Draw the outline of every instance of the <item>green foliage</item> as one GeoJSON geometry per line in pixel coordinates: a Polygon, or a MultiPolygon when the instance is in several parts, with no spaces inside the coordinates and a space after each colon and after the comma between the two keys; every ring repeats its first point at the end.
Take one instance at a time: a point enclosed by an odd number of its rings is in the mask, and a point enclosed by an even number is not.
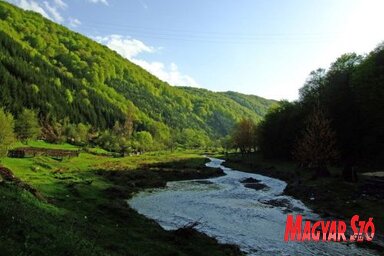
{"type": "Polygon", "coordinates": [[[331,120],[330,127],[336,134],[336,145],[340,152],[340,161],[347,166],[359,164],[382,166],[384,162],[384,103],[383,99],[384,95],[384,48],[382,44],[365,57],[352,53],[343,55],[336,60],[328,70],[320,69],[312,72],[304,85],[300,90],[300,100],[292,103],[283,102],[279,108],[275,109],[266,115],[264,120],[261,124],[260,148],[264,156],[276,158],[290,158],[295,142],[305,128],[305,121],[310,115],[310,110],[318,106],[324,110],[324,114],[331,120]]]}
{"type": "Polygon", "coordinates": [[[19,115],[16,120],[15,125],[15,132],[17,136],[17,138],[24,142],[35,139],[40,135],[41,130],[38,119],[36,114],[33,110],[27,109],[23,109],[23,110],[19,115]]]}
{"type": "MultiPolygon", "coordinates": [[[[353,103],[354,109],[353,113],[349,113],[348,117],[356,123],[356,128],[349,132],[354,132],[358,134],[358,141],[352,140],[353,146],[357,151],[357,155],[362,154],[362,157],[369,160],[369,161],[378,162],[384,165],[384,99],[384,47],[384,43],[382,43],[363,60],[359,66],[355,69],[350,78],[350,86],[353,90],[353,103]]],[[[354,134],[350,134],[352,138],[354,134]]]]}
{"type": "Polygon", "coordinates": [[[293,153],[295,158],[304,166],[317,169],[318,173],[327,174],[327,164],[337,159],[338,153],[336,149],[336,139],[335,134],[330,125],[330,120],[326,118],[323,112],[320,108],[316,107],[310,115],[309,115],[305,130],[295,146],[293,153]]]}
{"type": "Polygon", "coordinates": [[[6,156],[9,148],[15,140],[14,129],[14,121],[13,116],[9,113],[5,112],[1,107],[0,110],[0,157],[6,156]]]}
{"type": "Polygon", "coordinates": [[[237,149],[239,149],[243,153],[249,153],[253,150],[257,151],[256,150],[257,146],[257,128],[255,122],[254,122],[250,119],[242,119],[241,121],[237,123],[234,129],[232,136],[232,146],[237,149]]]}
{"type": "MultiPolygon", "coordinates": [[[[40,201],[29,192],[12,182],[2,182],[0,188],[0,255],[37,255],[41,256],[62,255],[131,255],[202,255],[240,255],[206,237],[187,234],[185,238],[178,236],[178,233],[166,231],[157,224],[131,209],[126,202],[127,198],[144,188],[160,186],[171,180],[179,180],[190,173],[199,178],[208,176],[204,170],[190,172],[184,168],[195,170],[205,163],[206,159],[195,153],[185,151],[176,153],[162,152],[151,153],[123,158],[102,157],[82,152],[79,157],[59,161],[46,157],[25,158],[21,159],[11,158],[1,158],[2,165],[12,170],[14,175],[34,188],[50,202],[40,201]],[[162,170],[167,166],[167,171],[148,171],[144,166],[153,167],[162,170]],[[121,171],[111,171],[115,168],[121,171]]],[[[70,149],[75,147],[68,145],[52,145],[39,141],[31,141],[31,145],[52,148],[70,149]]],[[[212,174],[217,171],[212,169],[212,174]]]]}
{"type": "Polygon", "coordinates": [[[82,123],[80,123],[76,125],[74,124],[67,124],[65,128],[65,134],[67,138],[67,140],[73,144],[82,146],[87,144],[89,140],[90,126],[82,123]]]}
{"type": "Polygon", "coordinates": [[[259,136],[258,140],[259,148],[265,158],[291,159],[291,152],[296,141],[296,138],[300,135],[303,128],[305,115],[306,115],[306,109],[302,108],[300,104],[292,103],[283,100],[278,106],[274,106],[267,114],[264,120],[258,124],[259,136]]]}
{"type": "Polygon", "coordinates": [[[258,114],[259,117],[263,117],[267,112],[271,105],[274,101],[268,100],[258,96],[252,95],[247,95],[231,91],[227,91],[229,92],[222,92],[221,94],[225,95],[225,96],[230,98],[235,101],[239,104],[253,111],[258,114]]]}
{"type": "Polygon", "coordinates": [[[94,141],[94,143],[102,148],[111,152],[115,152],[121,154],[130,153],[135,150],[140,150],[137,148],[141,145],[135,141],[134,138],[123,136],[123,135],[116,132],[116,125],[113,130],[106,130],[100,133],[94,141]]]}
{"type": "Polygon", "coordinates": [[[40,91],[39,87],[35,84],[32,84],[31,86],[32,92],[36,94],[40,91]]]}
{"type": "Polygon", "coordinates": [[[66,89],[65,92],[66,99],[69,104],[71,104],[73,101],[73,96],[70,90],[66,89]]]}
{"type": "Polygon", "coordinates": [[[179,145],[182,145],[189,148],[203,148],[207,146],[209,146],[210,142],[209,138],[204,132],[196,130],[190,128],[186,128],[178,132],[176,136],[176,140],[179,145]]]}
{"type": "MultiPolygon", "coordinates": [[[[163,148],[171,143],[171,131],[190,128],[212,140],[228,134],[241,116],[260,121],[268,106],[274,102],[257,97],[233,93],[215,93],[204,89],[173,87],[105,47],[79,34],[75,33],[32,12],[23,11],[4,2],[0,2],[0,83],[2,87],[0,94],[0,106],[4,106],[17,117],[24,107],[35,110],[40,118],[44,120],[44,128],[53,128],[67,117],[70,124],[90,124],[94,130],[102,131],[113,128],[116,122],[124,126],[129,119],[129,133],[145,131],[150,133],[154,141],[154,148],[163,148]]],[[[122,135],[125,139],[130,136],[122,135]]],[[[194,145],[203,143],[189,143],[194,145]]]]}
{"type": "Polygon", "coordinates": [[[145,152],[150,150],[153,145],[153,140],[152,136],[149,132],[145,131],[140,131],[142,132],[136,132],[138,133],[134,134],[134,142],[137,143],[136,148],[141,152],[145,152]]]}

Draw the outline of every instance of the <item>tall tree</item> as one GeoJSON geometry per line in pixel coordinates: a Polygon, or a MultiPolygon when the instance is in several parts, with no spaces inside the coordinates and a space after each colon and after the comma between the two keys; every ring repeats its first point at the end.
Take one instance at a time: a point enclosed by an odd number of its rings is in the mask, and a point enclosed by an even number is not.
{"type": "Polygon", "coordinates": [[[302,130],[303,130],[305,118],[307,110],[301,104],[288,102],[289,101],[282,101],[279,105],[271,109],[263,121],[258,124],[258,147],[264,158],[274,158],[287,160],[292,158],[292,149],[295,143],[295,139],[300,135],[302,130]]]}
{"type": "Polygon", "coordinates": [[[235,127],[233,135],[233,144],[236,148],[240,149],[241,153],[248,153],[252,151],[252,149],[255,149],[255,145],[256,127],[255,123],[250,119],[242,119],[235,127]]]}
{"type": "Polygon", "coordinates": [[[327,164],[338,157],[338,153],[336,149],[336,139],[335,132],[331,129],[330,120],[326,118],[322,110],[317,106],[309,117],[306,128],[302,136],[298,141],[294,149],[293,153],[296,159],[303,165],[315,169],[317,177],[324,176],[329,176],[330,174],[327,168],[327,164]]]}
{"type": "Polygon", "coordinates": [[[305,83],[303,87],[299,89],[299,93],[300,99],[303,103],[304,102],[312,103],[317,100],[322,89],[326,83],[326,73],[325,69],[320,68],[316,70],[311,72],[305,83]]]}
{"type": "Polygon", "coordinates": [[[5,112],[1,107],[0,109],[0,156],[6,156],[9,148],[11,145],[15,140],[14,131],[13,133],[14,127],[14,121],[13,116],[9,113],[5,112]]]}
{"type": "Polygon", "coordinates": [[[137,149],[142,152],[144,152],[150,150],[152,146],[153,142],[153,141],[152,137],[150,133],[146,131],[141,131],[135,134],[135,139],[138,144],[137,149]]]}
{"type": "Polygon", "coordinates": [[[25,143],[32,139],[36,139],[40,134],[41,130],[36,113],[32,110],[28,109],[23,109],[22,113],[20,114],[16,120],[15,125],[15,131],[18,139],[25,143]]]}

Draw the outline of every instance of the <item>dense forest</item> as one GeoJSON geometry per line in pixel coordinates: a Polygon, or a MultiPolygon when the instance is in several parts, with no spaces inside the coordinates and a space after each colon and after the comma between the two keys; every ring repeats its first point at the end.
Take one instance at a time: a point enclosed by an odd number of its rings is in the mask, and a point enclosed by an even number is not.
{"type": "Polygon", "coordinates": [[[268,100],[258,97],[231,92],[217,93],[202,89],[177,87],[172,86],[158,79],[140,67],[125,59],[110,49],[64,27],[54,23],[33,12],[22,10],[0,0],[0,106],[16,118],[26,109],[35,110],[42,128],[42,138],[54,142],[65,140],[81,144],[89,141],[99,144],[108,150],[137,149],[141,145],[148,149],[158,149],[180,145],[191,147],[205,146],[230,132],[236,122],[242,117],[250,118],[255,121],[259,121],[274,101],[268,100]]]}
{"type": "Polygon", "coordinates": [[[384,48],[382,44],[364,57],[353,53],[341,55],[327,70],[319,69],[312,72],[299,93],[299,100],[292,102],[284,101],[279,103],[259,97],[232,92],[213,92],[204,89],[172,86],[158,79],[140,67],[123,58],[114,51],[64,27],[54,23],[33,12],[21,10],[0,0],[0,81],[2,88],[0,92],[0,103],[4,118],[10,114],[17,122],[29,108],[37,116],[41,132],[39,136],[51,142],[67,141],[79,145],[93,143],[112,151],[146,150],[178,147],[198,147],[210,145],[237,148],[244,152],[259,151],[267,158],[284,159],[295,159],[310,165],[309,155],[315,152],[301,153],[309,148],[323,148],[324,152],[316,152],[316,156],[323,155],[321,162],[333,162],[348,166],[359,164],[376,166],[383,164],[384,124],[384,76],[384,48]],[[304,138],[312,139],[312,147],[308,147],[304,138]],[[314,124],[323,127],[323,131],[315,131],[314,124]],[[320,137],[319,133],[326,133],[328,137],[320,137]]]}
{"type": "Polygon", "coordinates": [[[326,70],[321,68],[311,72],[303,87],[299,91],[299,100],[292,102],[284,101],[269,110],[264,119],[257,124],[248,119],[242,120],[237,126],[232,136],[231,146],[239,149],[243,152],[260,151],[265,158],[274,159],[295,160],[303,166],[312,167],[324,171],[327,164],[335,164],[343,167],[343,174],[346,179],[353,179],[353,173],[354,167],[362,166],[367,167],[382,167],[384,162],[384,45],[383,42],[367,55],[363,56],[352,53],[342,55],[326,70]]]}

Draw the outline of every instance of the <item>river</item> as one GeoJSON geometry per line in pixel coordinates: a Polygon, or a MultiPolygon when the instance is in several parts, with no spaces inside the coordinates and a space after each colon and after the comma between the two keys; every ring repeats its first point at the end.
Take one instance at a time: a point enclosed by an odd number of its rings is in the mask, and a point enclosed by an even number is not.
{"type": "Polygon", "coordinates": [[[219,242],[237,244],[247,255],[376,255],[371,250],[358,248],[353,244],[329,242],[284,242],[284,235],[287,214],[302,214],[304,219],[317,220],[321,218],[299,200],[282,194],[287,184],[283,181],[261,175],[238,171],[222,166],[223,160],[210,158],[210,162],[206,164],[208,167],[221,168],[226,175],[216,178],[196,180],[168,182],[166,188],[145,190],[139,193],[129,200],[128,204],[140,213],[156,221],[166,230],[173,230],[195,222],[199,223],[195,228],[199,231],[216,238],[219,242]],[[242,183],[245,179],[257,181],[256,189],[247,187],[242,183]]]}

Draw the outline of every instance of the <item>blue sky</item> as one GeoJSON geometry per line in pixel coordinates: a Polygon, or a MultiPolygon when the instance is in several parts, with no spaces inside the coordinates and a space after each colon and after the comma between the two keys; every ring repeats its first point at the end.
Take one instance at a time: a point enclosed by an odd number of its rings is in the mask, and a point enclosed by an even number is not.
{"type": "Polygon", "coordinates": [[[30,0],[8,0],[21,7],[39,12],[48,18],[96,40],[119,52],[123,56],[140,65],[163,80],[175,85],[196,86],[216,91],[230,90],[263,96],[268,98],[293,100],[297,98],[298,91],[311,71],[320,67],[326,68],[340,55],[348,52],[367,53],[384,40],[384,0],[211,0],[30,0]]]}

